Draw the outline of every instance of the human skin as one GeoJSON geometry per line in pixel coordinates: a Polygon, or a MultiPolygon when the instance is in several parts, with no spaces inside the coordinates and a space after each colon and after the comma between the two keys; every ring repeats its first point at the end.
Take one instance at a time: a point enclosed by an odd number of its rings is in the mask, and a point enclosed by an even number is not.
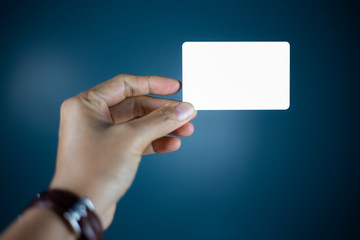
{"type": "MultiPolygon", "coordinates": [[[[160,76],[141,76],[126,74],[121,74],[64,102],[61,107],[59,137],[56,170],[49,188],[56,188],[68,190],[80,196],[85,195],[92,200],[105,230],[112,222],[116,204],[126,192],[132,183],[137,171],[142,155],[157,153],[173,152],[180,148],[181,141],[178,137],[190,136],[194,130],[194,126],[188,122],[198,114],[191,104],[167,99],[150,97],[145,95],[151,94],[166,95],[173,94],[179,91],[181,87],[180,82],[174,79],[160,76]]],[[[33,208],[23,214],[23,221],[16,221],[0,236],[1,240],[16,239],[76,239],[56,215],[47,209],[33,208]],[[44,223],[53,231],[44,230],[44,223]]]]}

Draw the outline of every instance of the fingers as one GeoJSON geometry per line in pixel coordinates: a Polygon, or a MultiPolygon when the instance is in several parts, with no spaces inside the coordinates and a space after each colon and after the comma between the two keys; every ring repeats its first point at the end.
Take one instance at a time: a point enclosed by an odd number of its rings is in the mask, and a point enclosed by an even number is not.
{"type": "MultiPolygon", "coordinates": [[[[135,97],[128,98],[116,105],[110,108],[111,115],[114,123],[119,123],[126,122],[134,118],[141,117],[155,110],[165,106],[181,103],[178,101],[167,99],[158,98],[147,96],[139,96],[135,97]]],[[[170,135],[179,136],[183,137],[190,136],[194,130],[194,126],[190,123],[188,123],[183,126],[169,134],[170,135]]],[[[195,113],[191,119],[193,119],[196,115],[195,113]]]]}
{"type": "Polygon", "coordinates": [[[192,135],[194,131],[194,127],[192,123],[189,122],[179,128],[168,134],[169,135],[181,137],[187,137],[192,135]]]}
{"type": "MultiPolygon", "coordinates": [[[[155,140],[144,150],[143,155],[151,154],[156,153],[167,153],[175,151],[179,149],[181,145],[181,140],[175,137],[170,137],[166,136],[155,140]]],[[[188,122],[189,123],[187,123],[169,134],[169,135],[181,137],[187,137],[193,134],[194,130],[194,128],[193,124],[188,122]]]]}
{"type": "Polygon", "coordinates": [[[141,117],[155,110],[165,106],[172,105],[180,102],[168,99],[157,98],[148,96],[138,96],[136,97],[131,97],[126,99],[114,106],[110,108],[111,115],[114,123],[120,123],[128,121],[134,118],[141,117]]]}
{"type": "Polygon", "coordinates": [[[106,102],[108,106],[113,106],[120,102],[126,98],[132,96],[137,96],[151,94],[155,94],[164,95],[173,94],[179,91],[181,87],[180,82],[176,80],[171,78],[153,75],[144,76],[127,74],[121,74],[109,80],[94,87],[90,91],[94,93],[101,98],[106,102]]]}
{"type": "Polygon", "coordinates": [[[138,139],[142,145],[144,149],[152,142],[157,139],[174,131],[184,125],[193,118],[196,113],[193,106],[189,103],[180,103],[169,105],[156,110],[142,117],[128,122],[127,124],[131,126],[133,130],[136,129],[137,135],[142,137],[138,139]]]}
{"type": "MultiPolygon", "coordinates": [[[[175,151],[179,149],[181,145],[181,140],[175,137],[170,137],[166,136],[155,140],[144,150],[143,155],[151,154],[156,153],[166,153],[175,151]]],[[[180,137],[187,137],[192,135],[194,131],[194,127],[193,124],[188,122],[189,123],[187,123],[169,134],[170,135],[180,137]]]]}
{"type": "Polygon", "coordinates": [[[155,140],[150,144],[149,143],[148,147],[144,150],[143,155],[153,154],[154,153],[166,153],[175,151],[179,149],[181,145],[181,140],[175,137],[169,137],[165,136],[155,140]]]}

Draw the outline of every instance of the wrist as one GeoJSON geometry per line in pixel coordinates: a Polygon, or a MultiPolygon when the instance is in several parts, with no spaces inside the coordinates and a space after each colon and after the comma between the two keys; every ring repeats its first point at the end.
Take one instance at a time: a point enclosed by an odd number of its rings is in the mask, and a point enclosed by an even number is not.
{"type": "Polygon", "coordinates": [[[98,215],[102,225],[104,229],[108,229],[107,228],[110,224],[115,210],[111,211],[115,207],[111,206],[116,204],[110,204],[105,201],[107,199],[101,194],[97,193],[97,191],[93,188],[89,188],[79,184],[72,184],[61,181],[53,180],[50,185],[48,189],[62,189],[71,192],[77,196],[80,197],[85,196],[91,200],[95,208],[94,212],[98,215]],[[111,215],[111,220],[108,219],[110,219],[109,215],[111,215]]]}
{"type": "Polygon", "coordinates": [[[50,209],[59,216],[71,232],[75,234],[78,239],[87,240],[102,240],[103,231],[100,220],[97,215],[94,211],[94,207],[90,199],[86,197],[80,197],[73,193],[69,191],[61,189],[50,189],[45,191],[38,195],[28,207],[28,208],[43,208],[50,209]]]}

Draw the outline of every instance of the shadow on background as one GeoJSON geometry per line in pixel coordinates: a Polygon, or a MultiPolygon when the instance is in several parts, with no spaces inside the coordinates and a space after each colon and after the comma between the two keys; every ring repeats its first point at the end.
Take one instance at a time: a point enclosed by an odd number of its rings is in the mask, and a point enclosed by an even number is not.
{"type": "MultiPolygon", "coordinates": [[[[359,41],[359,18],[355,5],[345,1],[208,1],[122,1],[101,3],[97,1],[50,3],[46,1],[3,2],[0,11],[0,95],[1,117],[0,228],[4,229],[32,199],[37,192],[47,188],[55,167],[59,110],[62,101],[119,73],[158,74],[181,79],[181,44],[185,41],[289,41],[291,45],[291,108],[286,111],[201,111],[194,121],[195,135],[184,140],[182,149],[174,153],[144,157],[133,186],[119,203],[114,223],[106,233],[108,239],[360,239],[359,149],[359,41]]],[[[172,97],[181,101],[181,92],[172,97]]]]}

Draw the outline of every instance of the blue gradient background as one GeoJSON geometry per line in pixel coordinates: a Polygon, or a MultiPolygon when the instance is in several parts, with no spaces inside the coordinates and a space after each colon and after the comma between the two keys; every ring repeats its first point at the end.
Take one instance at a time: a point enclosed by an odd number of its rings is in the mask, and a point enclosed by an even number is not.
{"type": "MultiPolygon", "coordinates": [[[[56,155],[59,108],[62,101],[119,73],[158,74],[181,79],[181,44],[185,41],[289,41],[291,45],[291,108],[286,111],[200,111],[194,122],[196,131],[192,137],[183,139],[182,149],[174,153],[144,157],[133,186],[119,204],[113,224],[106,233],[107,239],[360,239],[360,228],[359,99],[359,15],[354,1],[206,1],[116,1],[112,2],[88,1],[2,1],[0,9],[0,105],[1,109],[0,162],[0,228],[4,229],[21,211],[38,192],[46,188],[53,173],[56,155]]],[[[181,100],[181,92],[172,97],[181,100]]]]}

